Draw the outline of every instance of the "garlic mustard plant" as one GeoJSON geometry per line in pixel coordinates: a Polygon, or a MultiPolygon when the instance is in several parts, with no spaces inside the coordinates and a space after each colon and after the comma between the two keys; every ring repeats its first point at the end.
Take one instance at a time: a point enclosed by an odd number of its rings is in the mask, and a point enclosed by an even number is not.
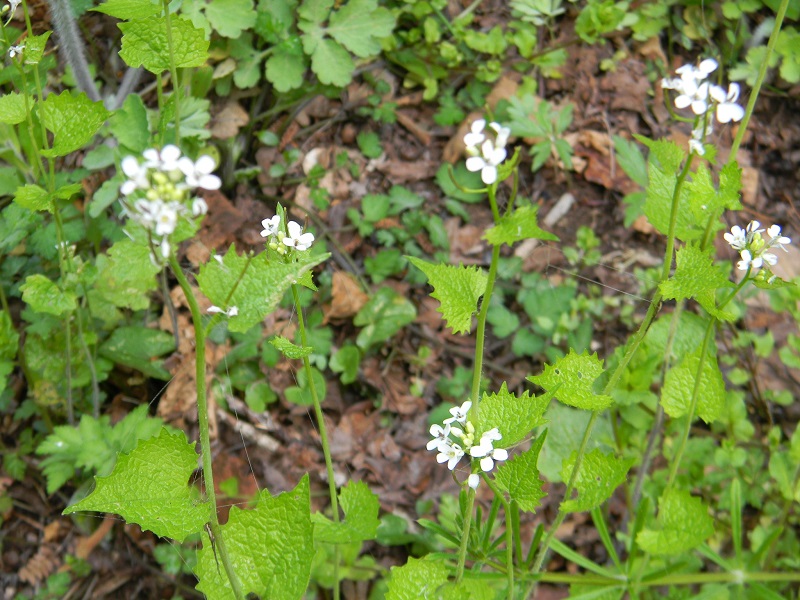
{"type": "Polygon", "coordinates": [[[480,171],[482,180],[487,186],[497,182],[498,172],[497,168],[507,157],[506,145],[510,134],[510,129],[502,126],[495,122],[489,123],[489,127],[494,133],[493,139],[484,133],[486,126],[486,121],[481,118],[472,123],[470,132],[465,135],[464,140],[468,157],[466,163],[467,170],[475,172],[480,171]]]}
{"type": "Polygon", "coordinates": [[[732,226],[730,233],[725,233],[723,237],[729,245],[740,253],[741,260],[737,264],[738,270],[749,271],[762,268],[768,270],[777,263],[779,257],[768,251],[776,247],[788,252],[785,246],[791,243],[791,239],[782,234],[780,225],[772,225],[766,231],[769,238],[765,240],[762,234],[765,230],[760,228],[760,221],[751,221],[744,230],[738,226],[732,226]]]}

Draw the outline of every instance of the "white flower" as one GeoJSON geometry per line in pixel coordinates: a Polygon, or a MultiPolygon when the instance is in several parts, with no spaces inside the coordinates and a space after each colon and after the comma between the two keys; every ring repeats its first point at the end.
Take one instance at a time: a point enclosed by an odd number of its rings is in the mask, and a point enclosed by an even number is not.
{"type": "Polygon", "coordinates": [[[206,214],[208,210],[208,206],[204,199],[197,197],[192,201],[192,213],[195,217],[206,214]]]}
{"type": "Polygon", "coordinates": [[[502,436],[497,428],[494,428],[482,434],[481,439],[481,444],[485,438],[486,439],[492,441],[498,441],[502,439],[502,436]]]}
{"type": "Polygon", "coordinates": [[[120,192],[124,195],[129,195],[138,189],[149,189],[151,186],[148,176],[148,168],[140,165],[137,159],[132,156],[126,156],[121,163],[122,171],[129,178],[121,185],[120,192]]]}
{"type": "Polygon", "coordinates": [[[201,188],[209,190],[218,190],[221,186],[221,182],[220,178],[212,174],[216,166],[214,159],[207,155],[202,155],[195,163],[189,157],[183,157],[176,161],[177,166],[185,176],[186,184],[191,188],[201,188]]]}
{"type": "Polygon", "coordinates": [[[426,448],[429,450],[439,449],[444,444],[449,443],[450,425],[446,425],[443,427],[437,424],[433,424],[428,432],[435,437],[427,443],[426,448]]]}
{"type": "Polygon", "coordinates": [[[168,240],[166,236],[164,236],[161,243],[161,252],[164,259],[168,259],[169,258],[170,250],[170,245],[168,240]]]}
{"type": "Polygon", "coordinates": [[[143,156],[145,159],[145,166],[148,168],[155,168],[164,172],[169,172],[179,170],[178,162],[181,157],[181,152],[179,148],[173,144],[169,144],[159,151],[155,149],[148,149],[143,152],[143,156]]]}
{"type": "Polygon", "coordinates": [[[280,215],[275,215],[268,219],[262,220],[262,226],[264,229],[261,233],[261,237],[268,237],[277,235],[280,231],[280,215]]]}
{"type": "Polygon", "coordinates": [[[787,252],[789,251],[783,245],[791,243],[791,239],[782,235],[781,232],[781,227],[778,225],[772,225],[766,230],[770,238],[766,246],[768,249],[776,246],[787,252]]]}
{"type": "Polygon", "coordinates": [[[470,452],[471,456],[478,458],[482,457],[480,462],[481,468],[484,472],[490,471],[494,466],[494,461],[506,461],[509,455],[505,449],[493,448],[491,443],[488,439],[482,438],[480,446],[473,446],[470,452]]]}
{"type": "Polygon", "coordinates": [[[222,308],[216,306],[212,306],[208,308],[208,313],[221,313],[226,315],[230,317],[238,315],[238,307],[234,306],[227,310],[223,310],[222,308]]]}
{"type": "Polygon", "coordinates": [[[470,474],[467,481],[470,488],[475,489],[477,489],[478,486],[480,481],[480,475],[476,473],[471,473],[473,474],[470,474]]]}
{"type": "Polygon", "coordinates": [[[21,0],[8,0],[8,5],[9,12],[13,14],[21,3],[21,0]]]}
{"type": "Polygon", "coordinates": [[[746,234],[745,230],[736,225],[731,228],[731,232],[723,235],[724,239],[737,251],[741,251],[747,246],[746,234]]]}
{"type": "Polygon", "coordinates": [[[472,147],[474,148],[480,145],[486,139],[483,131],[487,122],[483,119],[476,119],[471,125],[471,131],[464,136],[464,142],[467,147],[472,147]]]}
{"type": "Polygon", "coordinates": [[[677,108],[682,109],[690,106],[692,110],[696,115],[703,115],[708,109],[709,85],[707,81],[699,84],[693,80],[683,81],[683,86],[679,95],[675,98],[674,103],[677,108]]]}
{"type": "Polygon", "coordinates": [[[464,455],[462,448],[457,444],[450,442],[443,444],[439,447],[439,453],[436,458],[437,462],[441,464],[447,462],[448,469],[452,471],[460,460],[464,455]]]}
{"type": "Polygon", "coordinates": [[[452,407],[449,411],[452,416],[444,420],[443,423],[447,424],[455,422],[462,423],[462,424],[466,423],[467,416],[472,405],[472,401],[466,401],[459,407],[452,407]]]}
{"type": "Polygon", "coordinates": [[[510,128],[501,126],[501,125],[495,122],[493,122],[488,125],[496,132],[495,145],[496,148],[504,148],[506,145],[511,132],[510,128]]]}
{"type": "Polygon", "coordinates": [[[11,45],[8,50],[8,54],[10,58],[14,58],[15,56],[20,55],[22,54],[24,49],[24,45],[11,45]]]}
{"type": "MultiPolygon", "coordinates": [[[[473,172],[480,171],[482,180],[487,185],[493,184],[497,179],[497,166],[501,164],[505,159],[507,155],[506,149],[502,147],[496,147],[492,140],[487,139],[483,143],[480,151],[480,155],[470,156],[466,161],[466,166],[468,170],[473,172]]],[[[473,147],[472,152],[477,152],[477,149],[473,147]]]]}
{"type": "Polygon", "coordinates": [[[302,227],[297,223],[293,221],[287,222],[288,237],[284,237],[282,241],[285,246],[301,251],[308,250],[315,239],[313,234],[309,233],[303,233],[302,227]]]}
{"type": "Polygon", "coordinates": [[[163,204],[155,218],[155,231],[156,235],[167,236],[174,232],[177,225],[180,204],[173,202],[168,204],[163,204]]]}
{"type": "Polygon", "coordinates": [[[722,123],[727,123],[731,121],[739,122],[743,117],[745,112],[743,107],[736,103],[740,90],[739,85],[735,83],[730,83],[727,93],[721,86],[713,85],[710,89],[710,96],[718,103],[716,112],[717,120],[722,123]]]}

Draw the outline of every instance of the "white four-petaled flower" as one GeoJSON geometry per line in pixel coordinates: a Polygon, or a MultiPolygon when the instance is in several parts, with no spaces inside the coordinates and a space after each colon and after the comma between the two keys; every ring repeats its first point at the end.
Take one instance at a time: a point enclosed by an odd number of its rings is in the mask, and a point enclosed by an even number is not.
{"type": "Polygon", "coordinates": [[[767,250],[777,247],[787,252],[785,245],[791,243],[791,239],[783,235],[779,225],[772,225],[766,231],[769,239],[765,240],[762,234],[765,230],[760,227],[760,222],[753,220],[743,229],[738,226],[732,226],[730,233],[725,233],[723,237],[731,246],[740,253],[741,260],[737,264],[737,268],[744,271],[762,268],[765,264],[772,267],[777,263],[778,257],[767,250]]]}
{"type": "Polygon", "coordinates": [[[285,246],[301,251],[307,250],[312,244],[315,238],[313,234],[309,233],[303,233],[302,227],[294,221],[289,221],[287,224],[288,237],[284,237],[282,241],[285,246]]]}
{"type": "Polygon", "coordinates": [[[429,432],[434,438],[428,442],[426,446],[427,450],[439,449],[441,445],[449,443],[450,427],[449,423],[443,427],[437,424],[431,426],[429,432]]]}
{"type": "Polygon", "coordinates": [[[20,55],[22,54],[24,49],[24,45],[11,45],[8,50],[8,54],[10,58],[14,58],[15,56],[20,55]]]}
{"type": "Polygon", "coordinates": [[[489,123],[489,128],[494,131],[494,139],[487,138],[485,133],[486,123],[485,119],[478,119],[471,124],[471,131],[464,136],[466,152],[470,155],[466,162],[466,166],[469,171],[475,172],[480,171],[482,180],[487,186],[496,182],[498,174],[497,168],[507,157],[506,145],[510,134],[510,129],[502,126],[495,122],[489,123]]]}
{"type": "Polygon", "coordinates": [[[446,462],[448,469],[452,471],[460,460],[464,455],[463,449],[457,444],[450,442],[441,445],[438,447],[439,453],[436,458],[437,462],[441,464],[446,462]]]}
{"type": "Polygon", "coordinates": [[[459,407],[452,407],[449,411],[452,416],[448,418],[443,421],[444,424],[449,424],[455,422],[464,424],[467,420],[467,416],[472,405],[472,401],[466,401],[459,407]]]}
{"type": "Polygon", "coordinates": [[[184,175],[186,183],[190,188],[200,188],[210,190],[218,190],[221,186],[221,182],[220,178],[212,174],[216,166],[215,161],[209,155],[204,155],[199,157],[195,163],[189,157],[182,157],[176,161],[177,166],[184,175]]]}
{"type": "Polygon", "coordinates": [[[264,227],[264,231],[261,231],[261,236],[264,237],[276,236],[280,231],[280,224],[281,220],[279,215],[275,215],[268,219],[262,220],[262,227],[264,227]]]}

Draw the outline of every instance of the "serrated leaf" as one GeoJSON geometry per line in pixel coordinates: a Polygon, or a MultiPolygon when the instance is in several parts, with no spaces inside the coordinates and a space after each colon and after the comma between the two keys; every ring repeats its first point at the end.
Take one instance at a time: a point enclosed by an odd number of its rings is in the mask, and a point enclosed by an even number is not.
{"type": "Polygon", "coordinates": [[[448,582],[448,570],[443,561],[409,558],[407,563],[401,567],[392,567],[386,596],[386,600],[419,600],[429,598],[436,598],[440,587],[448,582]]]}
{"type": "MultiPolygon", "coordinates": [[[[206,126],[210,120],[209,108],[211,102],[204,98],[189,97],[181,97],[180,129],[182,137],[195,137],[202,140],[207,139],[212,135],[206,126]]],[[[176,96],[172,93],[165,103],[160,113],[157,130],[161,132],[174,131],[175,113],[175,104],[176,96]]]]}
{"type": "Polygon", "coordinates": [[[163,362],[159,357],[175,349],[174,336],[164,331],[139,326],[117,327],[108,339],[99,347],[99,354],[118,364],[126,365],[137,370],[150,377],[167,381],[172,377],[164,367],[163,362]]]}
{"type": "Polygon", "coordinates": [[[119,457],[116,465],[109,477],[96,477],[96,487],[89,496],[65,509],[63,514],[71,514],[80,511],[110,512],[121,515],[127,522],[138,524],[142,529],[151,531],[159,536],[172,538],[181,543],[189,535],[199,532],[210,517],[208,503],[198,503],[187,482],[197,467],[198,456],[193,444],[188,443],[184,433],[170,434],[165,427],[157,437],[139,443],[133,451],[119,457]]]}
{"type": "Polygon", "coordinates": [[[712,179],[710,171],[705,164],[701,164],[692,176],[692,180],[686,184],[689,191],[689,204],[691,208],[693,217],[699,222],[705,223],[713,216],[718,216],[726,209],[736,210],[740,209],[739,194],[741,187],[741,172],[734,162],[726,165],[720,175],[720,191],[717,190],[712,179]]]}
{"type": "Polygon", "coordinates": [[[39,186],[34,184],[27,184],[17,189],[14,196],[14,201],[21,206],[32,211],[41,211],[46,210],[50,212],[52,207],[51,202],[51,196],[46,190],[39,186]]]}
{"type": "MultiPolygon", "coordinates": [[[[577,499],[567,499],[561,504],[561,509],[566,512],[576,512],[589,511],[599,506],[608,499],[619,486],[626,480],[628,471],[634,462],[634,458],[623,460],[609,454],[605,454],[599,449],[595,449],[584,456],[575,484],[578,495],[577,499]]],[[[578,452],[574,452],[563,464],[561,473],[563,481],[569,481],[578,452]]]]}
{"type": "Polygon", "coordinates": [[[89,143],[111,114],[104,106],[102,101],[92,102],[84,92],[74,96],[70,91],[65,91],[60,94],[50,94],[43,102],[39,104],[37,109],[44,126],[54,134],[52,149],[42,151],[43,155],[49,157],[65,156],[89,143]]]}
{"type": "Polygon", "coordinates": [[[508,493],[511,499],[517,503],[522,510],[534,513],[540,505],[542,500],[547,494],[542,488],[542,482],[539,477],[539,470],[537,465],[540,451],[544,444],[548,430],[544,430],[536,439],[528,450],[499,465],[495,476],[495,481],[499,488],[508,493]]]}
{"type": "Polygon", "coordinates": [[[302,275],[328,258],[329,254],[309,256],[307,252],[299,255],[297,262],[285,263],[268,259],[265,252],[251,258],[238,255],[233,243],[221,262],[211,261],[201,267],[197,279],[201,290],[214,305],[228,308],[236,305],[239,314],[228,318],[229,331],[243,333],[273,311],[291,285],[299,280],[302,275]]]}
{"type": "Polygon", "coordinates": [[[110,129],[118,143],[132,152],[140,153],[149,147],[150,134],[146,108],[142,99],[138,94],[129,94],[125,100],[121,108],[116,111],[110,120],[110,129]]]}
{"type": "Polygon", "coordinates": [[[676,269],[674,275],[668,280],[661,283],[659,287],[665,299],[683,300],[689,298],[694,298],[710,314],[722,320],[732,320],[736,318],[734,314],[717,308],[715,299],[717,290],[721,288],[733,287],[733,283],[728,280],[727,273],[721,266],[714,264],[713,248],[704,251],[697,245],[691,243],[679,249],[676,255],[676,269]]]}
{"type": "Polygon", "coordinates": [[[647,163],[641,151],[634,141],[623,138],[617,135],[612,136],[616,155],[616,160],[625,173],[636,183],[643,188],[647,188],[648,182],[647,163]]]}
{"type": "MultiPolygon", "coordinates": [[[[646,193],[644,211],[650,223],[661,233],[666,235],[670,228],[670,219],[674,193],[678,178],[674,173],[666,172],[651,161],[648,167],[649,182],[646,193]]],[[[685,184],[679,193],[675,234],[678,239],[685,241],[701,237],[703,230],[694,220],[689,205],[689,192],[685,184]]]]}
{"type": "Polygon", "coordinates": [[[666,172],[676,173],[685,159],[687,155],[685,151],[673,141],[665,139],[653,140],[637,134],[633,134],[635,138],[646,146],[650,151],[649,163],[655,161],[666,172]]]}
{"type": "Polygon", "coordinates": [[[54,282],[39,273],[27,277],[25,283],[19,287],[22,292],[22,299],[36,312],[52,314],[58,316],[77,308],[77,299],[74,293],[63,290],[54,282]]]}
{"type": "Polygon", "coordinates": [[[266,62],[265,73],[268,80],[274,85],[276,90],[280,92],[287,92],[302,86],[307,66],[307,61],[303,52],[298,38],[291,38],[274,47],[273,53],[266,62]]]}
{"type": "Polygon", "coordinates": [[[304,0],[301,6],[298,8],[297,13],[300,18],[307,21],[312,24],[319,24],[326,20],[334,4],[334,0],[304,0]]]}
{"type": "Polygon", "coordinates": [[[152,17],[161,14],[162,8],[160,3],[149,0],[108,0],[99,6],[89,9],[123,20],[142,19],[152,17]]]}
{"type": "Polygon", "coordinates": [[[518,443],[531,433],[533,429],[541,425],[545,422],[542,416],[550,403],[551,395],[531,396],[528,390],[519,397],[508,391],[506,382],[502,382],[499,392],[490,394],[485,393],[479,405],[478,425],[475,436],[478,440],[483,433],[497,427],[503,437],[500,441],[495,443],[495,447],[506,448],[518,443]]]}
{"type": "Polygon", "coordinates": [[[52,32],[48,31],[40,35],[27,36],[25,39],[23,54],[23,60],[26,65],[35,65],[41,62],[45,50],[46,44],[52,32]]]}
{"type": "MultiPolygon", "coordinates": [[[[682,360],[679,364],[668,371],[662,390],[661,404],[668,415],[674,418],[682,417],[689,412],[693,392],[700,362],[700,347],[682,360]]],[[[695,417],[700,417],[705,423],[710,423],[718,419],[726,404],[725,395],[725,385],[715,356],[708,355],[704,362],[698,392],[698,401],[695,417]]]]}
{"type": "Polygon", "coordinates": [[[276,336],[268,341],[283,354],[287,359],[299,359],[310,355],[313,351],[313,347],[305,347],[296,345],[286,338],[281,336],[276,336]]]}
{"type": "Polygon", "coordinates": [[[125,239],[116,243],[108,250],[108,254],[98,256],[96,263],[98,275],[95,285],[95,290],[117,307],[141,310],[148,308],[150,304],[147,294],[158,287],[155,275],[161,270],[151,261],[150,250],[146,245],[137,243],[131,240],[125,239]]]}
{"type": "Polygon", "coordinates": [[[425,274],[434,290],[430,295],[441,303],[438,310],[454,333],[469,333],[472,323],[472,316],[477,310],[477,303],[480,297],[484,294],[488,279],[485,273],[477,267],[471,267],[429,263],[419,258],[407,256],[408,260],[425,274]]]}
{"type": "Polygon", "coordinates": [[[345,87],[351,82],[353,73],[355,69],[355,65],[349,53],[335,41],[328,39],[322,39],[316,43],[311,58],[312,71],[316,74],[320,82],[326,85],[334,85],[340,87],[345,87]]]}
{"type": "Polygon", "coordinates": [[[340,505],[345,515],[344,521],[336,523],[318,512],[311,516],[314,523],[314,539],[315,543],[321,542],[339,544],[345,544],[375,539],[380,521],[378,517],[380,506],[379,498],[369,488],[367,484],[361,481],[356,482],[351,480],[341,491],[339,495],[340,505]]]}
{"type": "Polygon", "coordinates": [[[414,321],[416,317],[416,310],[413,304],[407,299],[401,296],[391,288],[385,287],[379,289],[368,301],[355,316],[353,323],[357,326],[363,327],[356,340],[357,345],[363,350],[367,350],[372,346],[390,338],[406,325],[414,321]]]}
{"type": "Polygon", "coordinates": [[[543,374],[536,376],[528,376],[528,380],[542,387],[553,394],[559,401],[570,406],[587,410],[601,410],[610,406],[613,402],[612,396],[597,394],[593,392],[593,383],[603,372],[603,361],[598,358],[596,353],[589,355],[587,350],[578,356],[572,348],[569,354],[559,360],[553,365],[546,365],[543,374]]]}
{"type": "MultiPolygon", "coordinates": [[[[122,44],[119,54],[128,65],[134,67],[142,66],[147,70],[155,74],[159,74],[170,69],[170,58],[166,21],[164,17],[137,19],[118,24],[123,33],[122,44]]],[[[173,15],[171,19],[172,38],[175,64],[176,68],[197,67],[202,66],[207,61],[209,44],[202,29],[198,29],[187,19],[173,15]]]]}
{"type": "Polygon", "coordinates": [[[381,50],[380,39],[386,37],[391,34],[394,28],[394,19],[392,15],[387,9],[378,7],[376,0],[349,0],[343,7],[331,15],[328,26],[326,30],[329,35],[355,55],[361,58],[365,58],[379,54],[381,50]]]}
{"type": "Polygon", "coordinates": [[[708,514],[708,510],[700,498],[693,497],[689,492],[676,490],[659,499],[659,508],[657,520],[658,528],[646,528],[639,533],[636,539],[637,543],[645,552],[655,555],[671,555],[683,553],[697,546],[714,534],[713,518],[708,514]]]}
{"type": "MultiPolygon", "coordinates": [[[[17,92],[11,92],[0,97],[0,123],[13,125],[18,124],[26,120],[27,114],[25,103],[25,95],[17,92]]],[[[34,106],[35,101],[32,97],[28,97],[28,104],[30,109],[34,106]]]]}
{"type": "Polygon", "coordinates": [[[538,206],[529,205],[516,208],[510,215],[501,217],[498,224],[487,230],[483,238],[493,245],[499,245],[503,244],[512,245],[516,242],[527,239],[535,239],[557,241],[558,237],[539,228],[537,222],[538,206]]]}
{"type": "MultiPolygon", "coordinates": [[[[294,489],[273,497],[265,489],[259,494],[256,508],[249,510],[243,510],[235,506],[231,508],[228,521],[222,528],[227,551],[245,595],[251,594],[272,600],[296,600],[301,599],[308,585],[314,552],[313,528],[310,516],[310,498],[308,477],[306,473],[294,489]]],[[[200,579],[195,589],[216,600],[234,600],[235,596],[208,537],[204,531],[195,572],[200,579]]]]}
{"type": "Polygon", "coordinates": [[[257,15],[254,9],[252,0],[213,0],[205,6],[205,14],[212,27],[223,37],[232,38],[238,38],[244,30],[251,29],[255,24],[257,15]]]}

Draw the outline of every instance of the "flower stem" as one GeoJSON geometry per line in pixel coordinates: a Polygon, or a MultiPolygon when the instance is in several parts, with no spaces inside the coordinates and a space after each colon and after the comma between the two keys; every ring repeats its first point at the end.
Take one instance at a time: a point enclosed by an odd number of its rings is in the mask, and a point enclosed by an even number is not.
{"type": "Polygon", "coordinates": [[[206,390],[205,332],[198,303],[186,278],[174,254],[170,254],[169,263],[185,296],[191,313],[195,335],[195,372],[198,413],[198,420],[205,491],[209,501],[210,508],[209,523],[214,539],[212,543],[216,546],[218,556],[222,563],[234,594],[237,600],[244,600],[245,596],[227,551],[217,513],[217,505],[212,466],[209,431],[208,408],[206,390]]]}
{"type": "Polygon", "coordinates": [[[463,577],[469,537],[470,533],[475,497],[475,490],[468,488],[467,505],[463,517],[463,523],[461,541],[459,549],[456,578],[456,583],[460,582],[463,577]]]}
{"type": "Polygon", "coordinates": [[[508,587],[507,598],[513,598],[515,585],[514,576],[514,541],[518,536],[518,532],[514,530],[511,505],[507,500],[502,492],[490,478],[484,475],[483,479],[503,505],[505,516],[505,531],[507,579],[508,587]]]}
{"type": "MultiPolygon", "coordinates": [[[[314,382],[309,357],[305,356],[303,360],[307,381],[312,398],[320,436],[326,467],[333,520],[338,523],[340,519],[335,477],[326,426],[319,396],[314,382]]],[[[298,326],[300,334],[301,343],[303,347],[307,346],[307,336],[302,308],[297,285],[293,283],[292,288],[293,299],[298,318],[298,326]]],[[[338,544],[334,544],[334,599],[338,600],[340,596],[339,575],[340,551],[338,544]]]]}

